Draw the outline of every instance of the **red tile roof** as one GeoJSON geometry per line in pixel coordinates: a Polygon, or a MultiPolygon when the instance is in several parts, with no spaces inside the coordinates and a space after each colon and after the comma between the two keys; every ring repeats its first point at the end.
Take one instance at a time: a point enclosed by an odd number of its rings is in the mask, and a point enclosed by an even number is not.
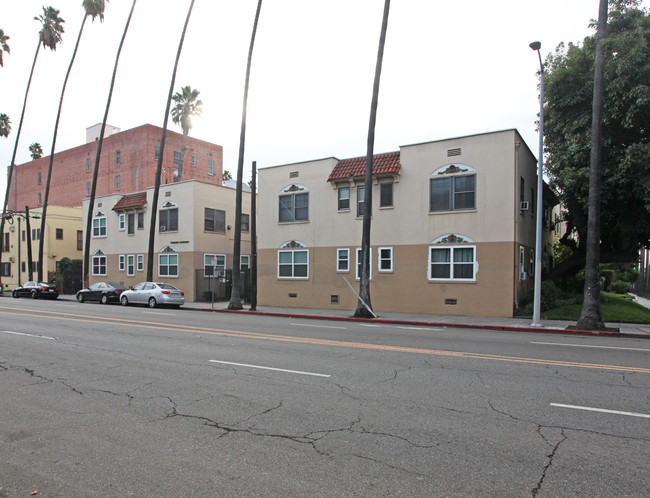
{"type": "MultiPolygon", "coordinates": [[[[333,181],[357,177],[363,177],[365,174],[366,160],[366,156],[342,160],[334,167],[327,181],[333,181]]],[[[399,174],[401,169],[400,160],[400,151],[374,155],[373,166],[373,175],[388,175],[399,174]]]]}
{"type": "Polygon", "coordinates": [[[113,208],[114,211],[119,211],[131,209],[141,208],[146,205],[146,192],[139,192],[141,193],[129,194],[124,196],[117,202],[113,208]]]}

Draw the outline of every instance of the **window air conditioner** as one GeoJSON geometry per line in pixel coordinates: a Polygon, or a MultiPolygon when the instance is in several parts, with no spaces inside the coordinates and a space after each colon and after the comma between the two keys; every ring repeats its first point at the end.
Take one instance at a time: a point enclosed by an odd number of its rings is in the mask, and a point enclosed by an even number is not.
{"type": "Polygon", "coordinates": [[[166,226],[162,225],[160,226],[160,230],[161,232],[165,232],[167,231],[166,226]]]}
{"type": "Polygon", "coordinates": [[[520,204],[520,210],[523,211],[528,211],[529,209],[529,201],[521,201],[520,204]]]}
{"type": "Polygon", "coordinates": [[[13,263],[14,261],[15,263],[15,258],[13,257],[9,257],[9,262],[13,263]]]}
{"type": "Polygon", "coordinates": [[[525,281],[527,278],[527,273],[525,271],[521,271],[523,272],[520,272],[520,281],[525,281]]]}

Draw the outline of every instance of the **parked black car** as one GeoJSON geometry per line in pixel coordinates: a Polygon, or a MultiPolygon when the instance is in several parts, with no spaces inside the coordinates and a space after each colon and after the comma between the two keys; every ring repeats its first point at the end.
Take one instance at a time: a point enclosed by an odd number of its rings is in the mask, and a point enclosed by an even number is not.
{"type": "Polygon", "coordinates": [[[53,285],[46,283],[33,281],[29,281],[17,287],[12,291],[12,295],[14,298],[23,297],[30,297],[34,299],[40,298],[57,299],[59,295],[59,289],[53,285]]]}
{"type": "Polygon", "coordinates": [[[111,302],[119,303],[121,293],[126,289],[126,288],[123,282],[98,282],[77,292],[76,297],[78,302],[82,303],[85,301],[97,301],[103,304],[107,304],[111,302]]]}

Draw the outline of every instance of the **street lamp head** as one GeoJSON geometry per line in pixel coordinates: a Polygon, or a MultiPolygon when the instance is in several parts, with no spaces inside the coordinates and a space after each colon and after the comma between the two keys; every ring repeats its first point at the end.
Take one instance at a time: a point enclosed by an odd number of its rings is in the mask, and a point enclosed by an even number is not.
{"type": "Polygon", "coordinates": [[[532,50],[537,51],[539,51],[541,47],[541,42],[537,41],[530,43],[529,46],[532,50]]]}

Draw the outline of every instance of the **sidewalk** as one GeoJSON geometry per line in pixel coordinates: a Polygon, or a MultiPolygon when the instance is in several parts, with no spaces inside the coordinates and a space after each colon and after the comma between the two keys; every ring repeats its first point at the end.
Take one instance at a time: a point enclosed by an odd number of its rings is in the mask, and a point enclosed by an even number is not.
{"type": "MultiPolygon", "coordinates": [[[[245,305],[242,311],[227,310],[228,302],[205,303],[201,302],[192,302],[184,304],[183,309],[190,309],[223,313],[237,313],[310,319],[346,321],[360,321],[374,323],[399,324],[417,326],[472,328],[481,329],[570,334],[636,338],[645,338],[650,339],[650,324],[606,323],[607,327],[613,331],[588,331],[566,328],[575,326],[575,322],[558,320],[541,320],[542,327],[533,327],[530,318],[505,318],[399,313],[389,313],[377,312],[378,319],[367,319],[353,318],[353,311],[336,309],[320,309],[286,308],[263,306],[258,306],[256,311],[250,312],[250,305],[245,305]]],[[[638,298],[639,303],[650,307],[650,301],[638,298]]]]}

